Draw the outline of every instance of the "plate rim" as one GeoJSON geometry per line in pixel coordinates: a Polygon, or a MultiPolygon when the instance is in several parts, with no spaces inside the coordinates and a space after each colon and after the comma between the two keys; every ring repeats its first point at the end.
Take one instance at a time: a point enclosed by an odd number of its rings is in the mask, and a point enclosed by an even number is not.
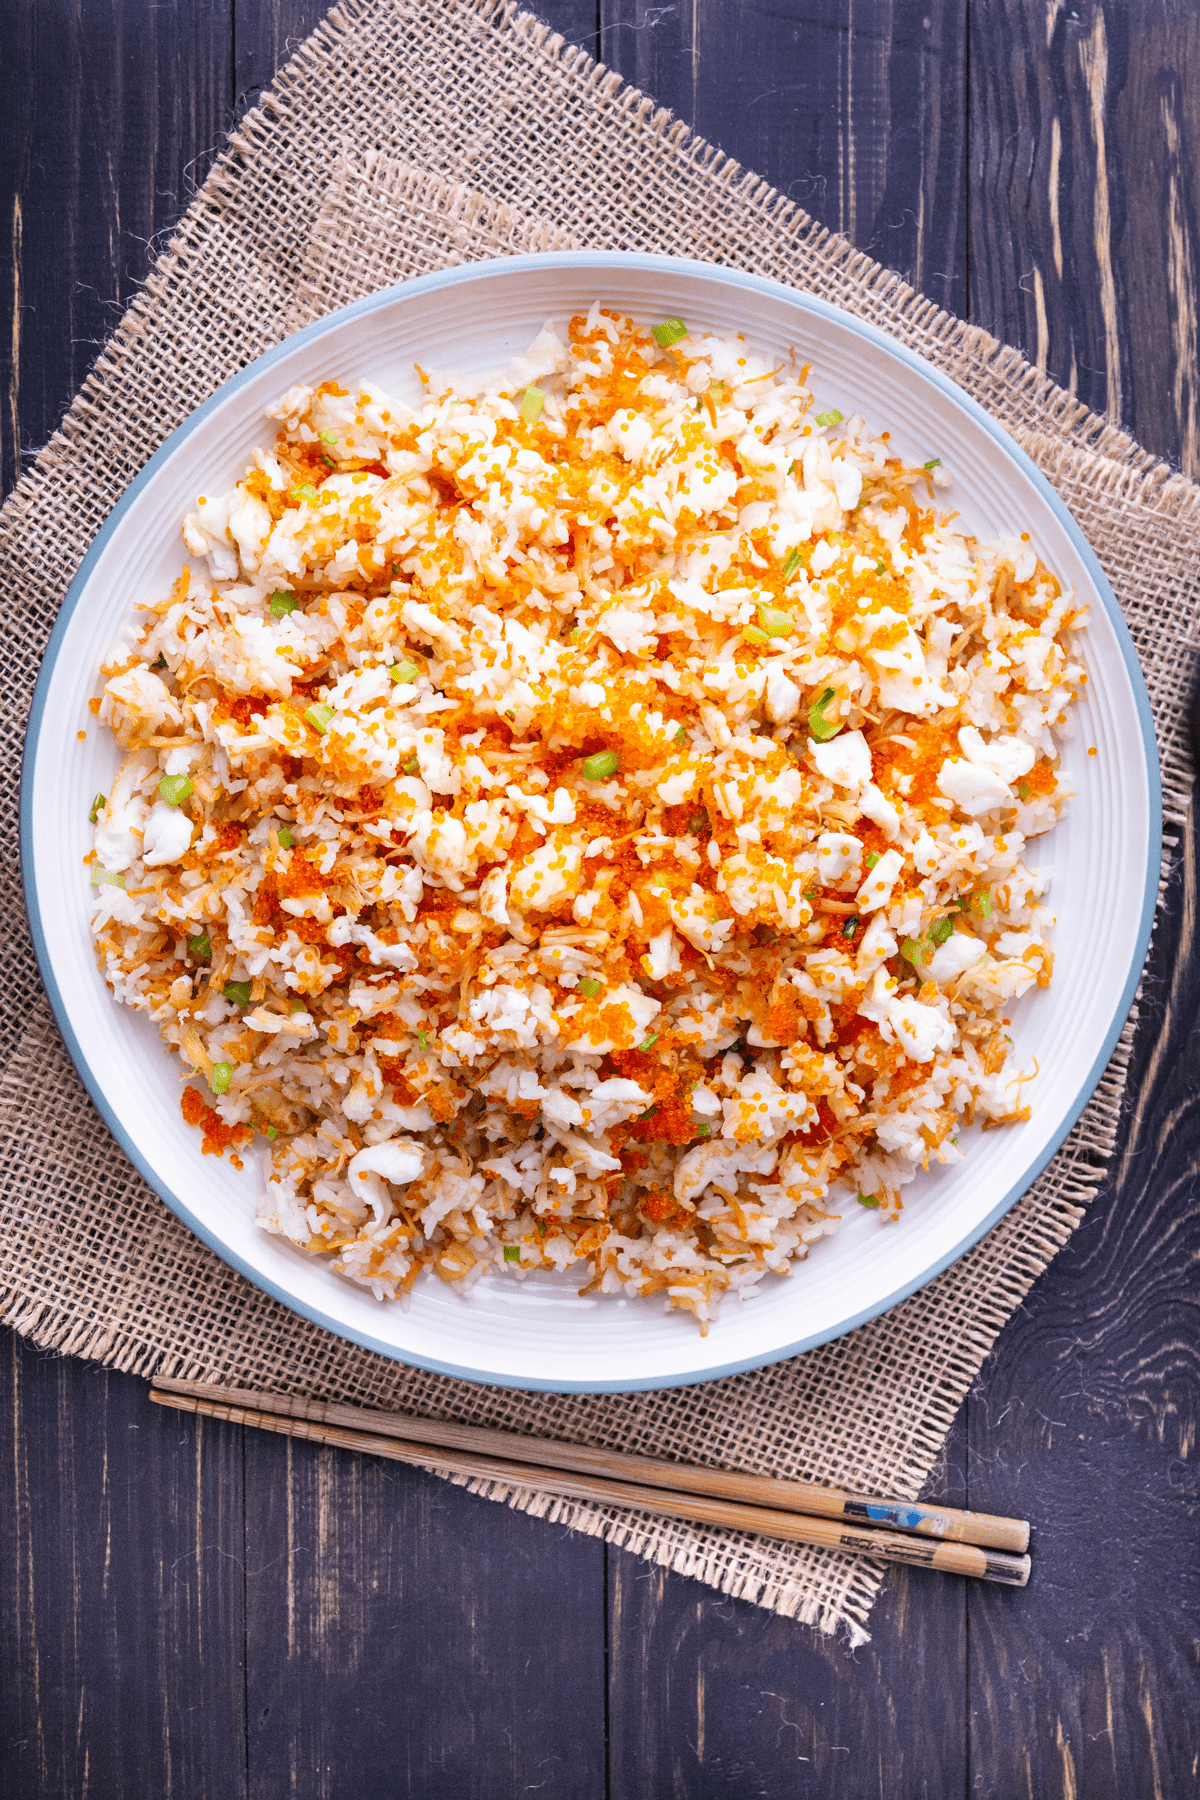
{"type": "Polygon", "coordinates": [[[1073,1129],[1106,1069],[1128,1017],[1142,975],[1156,910],[1162,855],[1162,796],[1160,764],[1150,701],[1128,624],[1098,559],[1069,509],[1020,444],[978,402],[935,365],[876,326],[803,289],[729,266],[647,252],[577,250],[488,258],[396,283],[353,301],[289,335],[228,378],[173,430],[126,487],[90,544],[68,588],[44,652],[27,722],[20,783],[20,857],[25,906],[40,974],[56,1021],[73,1063],[112,1136],[160,1199],[220,1259],[292,1312],[336,1336],[400,1363],[477,1384],[528,1392],[629,1393],[697,1385],[773,1365],[838,1339],[890,1310],[929,1284],[983,1237],[1033,1185],[1073,1129]],[[75,1032],[55,976],[42,920],[33,853],[33,783],[48,693],[74,615],[103,551],[146,486],[212,413],[277,362],[348,323],[406,298],[504,273],[521,274],[578,267],[692,277],[779,299],[851,331],[928,380],[1000,445],[1053,511],[1095,586],[1119,646],[1140,726],[1148,793],[1147,855],[1141,909],[1126,978],[1098,1052],[1049,1141],[983,1219],[918,1275],[830,1329],[820,1329],[776,1348],[701,1371],[608,1380],[514,1376],[489,1372],[395,1347],[304,1302],[229,1246],[157,1175],[112,1109],[75,1032]]]}

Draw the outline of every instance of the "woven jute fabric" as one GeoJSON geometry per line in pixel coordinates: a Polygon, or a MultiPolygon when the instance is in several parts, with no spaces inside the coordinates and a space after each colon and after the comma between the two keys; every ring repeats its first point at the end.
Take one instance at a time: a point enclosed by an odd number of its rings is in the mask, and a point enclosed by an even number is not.
{"type": "MultiPolygon", "coordinates": [[[[324,1333],[257,1291],[197,1242],[128,1165],[91,1106],[57,1035],[39,981],[18,890],[17,789],[27,711],[42,652],[67,586],[102,519],[155,448],[216,386],[300,323],[382,285],[459,261],[568,246],[652,250],[741,266],[821,296],[882,327],[954,378],[1024,444],[1078,518],[1121,599],[1143,663],[1158,725],[1169,830],[1183,822],[1190,778],[1184,722],[1200,563],[1200,493],[984,332],[946,315],[534,20],[491,0],[351,0],[327,19],[232,139],[61,427],[0,514],[3,913],[0,1118],[7,1178],[0,1208],[0,1310],[31,1339],[130,1370],[166,1372],[375,1405],[911,1497],[920,1489],[958,1406],[1002,1325],[1075,1227],[1113,1149],[1128,1052],[1128,1032],[1080,1123],[1046,1173],[989,1236],[925,1289],[881,1319],[784,1365],[684,1390],[609,1397],[533,1395],[483,1388],[408,1369],[324,1333]]],[[[724,1590],[861,1641],[882,1567],[866,1560],[493,1486],[489,1495],[605,1538],[724,1590]]]]}

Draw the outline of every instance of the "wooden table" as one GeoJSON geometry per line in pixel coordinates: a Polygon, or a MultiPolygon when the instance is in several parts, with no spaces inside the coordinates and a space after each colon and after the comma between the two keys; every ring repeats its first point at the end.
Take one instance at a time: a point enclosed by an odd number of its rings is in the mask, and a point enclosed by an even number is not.
{"type": "MultiPolygon", "coordinates": [[[[1153,951],[1119,1163],[1083,1226],[1004,1333],[954,1428],[929,1492],[1034,1520],[1035,1578],[1025,1593],[891,1572],[861,1651],[416,1473],[152,1409],[143,1381],[37,1351],[8,1333],[4,1419],[0,1797],[382,1797],[658,1800],[664,1796],[1068,1797],[1172,1800],[1197,1792],[1200,1720],[1197,1680],[1197,1153],[1200,965],[1195,948],[1195,844],[1187,841],[1153,951]]],[[[993,330],[1171,462],[1197,474],[1200,8],[1188,0],[797,0],[545,0],[553,24],[940,302],[993,330]]],[[[315,0],[9,0],[2,10],[5,279],[3,461],[5,488],[45,440],[238,114],[324,10],[315,0]]]]}

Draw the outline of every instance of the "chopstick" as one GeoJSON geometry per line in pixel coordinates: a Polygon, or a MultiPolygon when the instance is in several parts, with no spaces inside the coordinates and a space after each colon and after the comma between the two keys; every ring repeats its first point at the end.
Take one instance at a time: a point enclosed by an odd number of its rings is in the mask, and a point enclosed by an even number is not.
{"type": "Polygon", "coordinates": [[[565,1498],[620,1505],[680,1518],[1020,1586],[1029,1580],[1030,1558],[1001,1547],[1025,1550],[1028,1522],[908,1502],[867,1499],[815,1485],[710,1469],[478,1427],[166,1377],[154,1377],[150,1396],[155,1403],[219,1420],[475,1478],[532,1487],[565,1498]]]}

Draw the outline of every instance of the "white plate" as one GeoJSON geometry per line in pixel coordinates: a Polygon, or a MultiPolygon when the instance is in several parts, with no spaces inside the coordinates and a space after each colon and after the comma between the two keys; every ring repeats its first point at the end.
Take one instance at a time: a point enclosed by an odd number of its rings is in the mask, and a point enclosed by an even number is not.
{"type": "Polygon", "coordinates": [[[327,1329],[400,1360],[493,1384],[566,1391],[617,1391],[692,1383],[771,1362],[833,1338],[906,1298],[973,1244],[1031,1184],[1075,1121],[1105,1066],[1131,1002],[1150,933],[1160,849],[1160,788],[1151,715],[1134,651],[1115,599],[1082,535],[1047,483],[1004,431],[938,371],[867,325],[800,292],[717,266],[645,255],[565,253],[481,263],[422,278],[367,298],[290,338],[225,384],[159,449],[106,522],[72,584],[48,649],[32,709],[22,795],[22,848],[29,915],[43,976],[70,1054],[116,1138],[163,1199],[209,1246],[259,1286],[327,1329]],[[950,499],[975,533],[1027,528],[1040,555],[1092,610],[1083,646],[1090,679],[1064,762],[1078,794],[1057,830],[1032,852],[1055,866],[1052,899],[1059,917],[1054,982],[1016,1007],[1012,1033],[1021,1062],[1038,1059],[1030,1122],[1005,1130],[963,1133],[966,1162],[920,1177],[907,1189],[901,1222],[889,1226],[860,1209],[788,1279],[770,1278],[749,1304],[729,1303],[705,1339],[688,1314],[663,1312],[661,1302],[579,1298],[576,1278],[485,1279],[465,1302],[435,1279],[421,1278],[408,1311],[372,1296],[253,1222],[254,1157],[240,1176],[225,1161],[205,1156],[179,1113],[180,1068],[147,1020],[114,1003],[96,969],[88,929],[90,891],[83,870],[91,796],[108,788],[119,757],[106,732],[92,728],[86,700],[98,690],[97,667],[127,609],[166,592],[184,559],[179,522],[198,492],[231,486],[266,433],[263,407],[296,380],[371,378],[415,403],[420,393],[413,361],[466,373],[494,370],[525,347],[549,316],[561,322],[598,298],[646,323],[679,313],[694,327],[744,333],[757,349],[812,362],[817,400],[891,430],[893,447],[918,462],[939,455],[956,476],[950,499]]]}

